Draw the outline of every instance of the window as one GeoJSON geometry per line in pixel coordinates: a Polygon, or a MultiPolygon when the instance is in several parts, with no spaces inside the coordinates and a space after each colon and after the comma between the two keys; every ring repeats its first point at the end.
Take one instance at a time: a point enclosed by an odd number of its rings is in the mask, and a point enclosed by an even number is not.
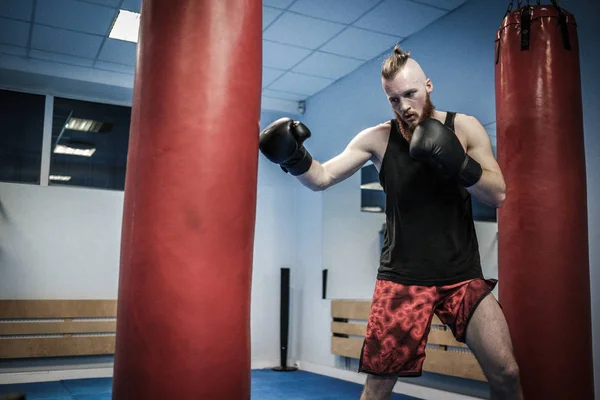
{"type": "Polygon", "coordinates": [[[370,212],[381,213],[385,212],[385,193],[379,182],[379,175],[375,165],[371,164],[361,168],[361,211],[366,212],[370,212]]]}
{"type": "Polygon", "coordinates": [[[104,189],[124,190],[131,112],[130,107],[103,104],[60,98],[56,97],[54,104],[51,146],[51,156],[49,180],[49,185],[62,185],[81,186],[104,189]]]}
{"type": "Polygon", "coordinates": [[[0,142],[0,180],[8,182],[40,184],[45,100],[45,96],[0,90],[0,121],[1,125],[0,142]]]}

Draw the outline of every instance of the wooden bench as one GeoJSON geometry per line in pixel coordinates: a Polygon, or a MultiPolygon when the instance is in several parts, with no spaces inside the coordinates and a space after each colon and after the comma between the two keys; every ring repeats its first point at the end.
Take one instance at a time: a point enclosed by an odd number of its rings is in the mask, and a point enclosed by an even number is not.
{"type": "Polygon", "coordinates": [[[117,300],[0,300],[0,359],[8,359],[71,356],[96,355],[112,355],[115,351],[116,318],[117,300]]]}
{"type": "MultiPolygon", "coordinates": [[[[438,318],[434,316],[431,329],[428,338],[428,345],[435,345],[436,348],[426,348],[426,358],[423,365],[423,370],[429,372],[481,381],[487,381],[475,357],[464,343],[457,342],[449,328],[443,325],[438,318]]],[[[331,350],[333,354],[356,359],[360,358],[361,351],[366,331],[371,302],[366,300],[331,300],[331,313],[333,320],[331,324],[332,335],[331,340],[331,350]]]]}

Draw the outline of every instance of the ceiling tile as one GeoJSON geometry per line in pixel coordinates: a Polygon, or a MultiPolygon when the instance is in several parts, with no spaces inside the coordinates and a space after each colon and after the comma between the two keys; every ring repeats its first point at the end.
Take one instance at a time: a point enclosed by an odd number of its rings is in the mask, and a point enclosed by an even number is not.
{"type": "Polygon", "coordinates": [[[263,0],[263,5],[281,8],[286,8],[295,0],[263,0]]]}
{"type": "Polygon", "coordinates": [[[312,95],[318,92],[334,82],[334,80],[330,79],[305,75],[291,72],[287,72],[268,87],[269,89],[294,93],[308,95],[312,95]]]}
{"type": "Polygon", "coordinates": [[[295,65],[311,53],[311,50],[281,44],[267,41],[263,41],[263,66],[270,67],[277,69],[287,70],[295,65]]]}
{"type": "Polygon", "coordinates": [[[10,45],[0,44],[0,54],[4,54],[22,56],[26,56],[27,54],[27,49],[24,47],[14,46],[10,45]]]}
{"type": "Polygon", "coordinates": [[[297,94],[271,90],[266,89],[261,91],[263,96],[272,98],[288,100],[299,101],[304,100],[309,96],[305,95],[297,94]]]}
{"type": "Polygon", "coordinates": [[[141,1],[143,0],[124,0],[123,3],[120,8],[121,9],[134,12],[140,13],[141,11],[141,1]]]}
{"type": "Polygon", "coordinates": [[[426,4],[448,10],[452,10],[458,7],[466,2],[468,0],[414,0],[412,1],[416,1],[420,3],[426,4]]]}
{"type": "Polygon", "coordinates": [[[89,67],[93,65],[93,59],[89,59],[60,54],[35,50],[32,49],[30,52],[30,57],[38,59],[60,63],[81,66],[87,66],[89,67]]]}
{"type": "Polygon", "coordinates": [[[59,28],[100,35],[105,35],[108,33],[116,14],[116,9],[109,8],[93,4],[70,0],[55,0],[51,1],[38,1],[35,16],[35,22],[59,28]]]}
{"type": "Polygon", "coordinates": [[[0,17],[4,17],[9,18],[29,21],[31,20],[31,16],[33,5],[33,0],[0,0],[0,17]]]}
{"type": "Polygon", "coordinates": [[[265,6],[264,8],[263,6],[263,30],[271,24],[283,11],[279,9],[274,8],[265,6]]]}
{"type": "Polygon", "coordinates": [[[271,40],[313,49],[317,48],[329,40],[341,31],[345,26],[341,24],[325,21],[288,12],[286,12],[265,31],[263,35],[265,39],[271,40]]]}
{"type": "Polygon", "coordinates": [[[274,69],[271,68],[263,67],[262,72],[262,86],[263,88],[269,85],[270,84],[282,75],[285,71],[274,69]]]}
{"type": "Polygon", "coordinates": [[[305,15],[316,17],[347,24],[354,21],[376,5],[381,0],[298,0],[288,9],[305,15]]]}
{"type": "Polygon", "coordinates": [[[406,0],[386,0],[355,23],[355,26],[375,31],[399,36],[406,37],[420,30],[445,14],[447,12],[442,10],[406,0]]]}
{"type": "Polygon", "coordinates": [[[0,18],[0,43],[26,47],[28,42],[29,32],[30,23],[19,21],[2,18],[0,18]]]}
{"type": "Polygon", "coordinates": [[[293,71],[333,79],[338,79],[354,70],[361,65],[364,61],[332,54],[325,53],[317,51],[308,57],[295,67],[294,66],[293,71]]]}
{"type": "Polygon", "coordinates": [[[364,30],[355,28],[349,28],[335,38],[320,49],[326,52],[346,56],[358,58],[366,61],[374,58],[393,46],[402,39],[402,38],[364,30]]]}
{"type": "Polygon", "coordinates": [[[115,39],[107,38],[98,56],[99,60],[126,65],[135,65],[136,59],[136,48],[137,44],[132,42],[119,40],[115,39]]]}
{"type": "Polygon", "coordinates": [[[127,74],[134,75],[135,71],[135,67],[133,66],[124,65],[107,62],[101,61],[97,61],[94,66],[95,69],[105,70],[123,73],[127,74]]]}
{"type": "Polygon", "coordinates": [[[69,31],[38,25],[34,25],[32,39],[31,47],[35,49],[72,55],[87,58],[95,58],[102,42],[103,38],[99,36],[69,31]]]}
{"type": "MultiPolygon", "coordinates": [[[[115,8],[118,7],[121,0],[84,0],[90,3],[95,3],[97,4],[115,8]]],[[[128,0],[124,1],[127,2],[127,1],[128,0]]]]}

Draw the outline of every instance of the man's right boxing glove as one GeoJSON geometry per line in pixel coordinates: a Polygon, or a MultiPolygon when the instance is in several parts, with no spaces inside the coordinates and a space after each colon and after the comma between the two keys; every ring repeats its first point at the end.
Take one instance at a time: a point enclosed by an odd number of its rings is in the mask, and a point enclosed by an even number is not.
{"type": "Polygon", "coordinates": [[[458,182],[465,187],[469,187],[477,183],[482,175],[482,167],[478,162],[466,154],[460,142],[453,131],[438,120],[432,118],[424,121],[419,124],[415,130],[412,137],[409,150],[411,157],[430,160],[447,175],[457,178],[458,182]]]}
{"type": "Polygon", "coordinates": [[[312,163],[312,157],[304,147],[302,142],[311,136],[310,130],[303,124],[297,121],[294,121],[289,118],[282,118],[273,122],[261,131],[259,139],[259,147],[262,153],[271,161],[280,165],[283,170],[290,173],[295,176],[300,175],[308,171],[312,163]]]}

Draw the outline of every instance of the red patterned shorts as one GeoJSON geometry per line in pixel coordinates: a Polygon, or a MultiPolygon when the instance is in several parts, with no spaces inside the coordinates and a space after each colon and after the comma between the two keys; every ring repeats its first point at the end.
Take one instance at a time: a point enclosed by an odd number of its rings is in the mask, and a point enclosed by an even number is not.
{"type": "Polygon", "coordinates": [[[420,376],[425,358],[425,350],[434,312],[445,325],[450,327],[457,341],[464,343],[467,325],[474,311],[483,298],[498,284],[496,279],[474,279],[447,286],[424,286],[404,285],[389,281],[377,280],[365,337],[359,363],[359,372],[383,376],[420,376]]]}

